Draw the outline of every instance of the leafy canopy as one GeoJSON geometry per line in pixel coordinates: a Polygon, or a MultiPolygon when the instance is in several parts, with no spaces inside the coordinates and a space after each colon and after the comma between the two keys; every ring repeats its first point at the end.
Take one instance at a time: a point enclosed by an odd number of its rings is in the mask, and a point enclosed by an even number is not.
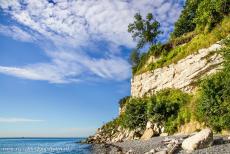
{"type": "Polygon", "coordinates": [[[172,33],[172,37],[178,37],[188,32],[189,32],[193,31],[196,27],[196,25],[193,21],[196,15],[196,11],[200,0],[187,0],[185,4],[184,8],[178,20],[175,24],[174,32],[172,33]]]}
{"type": "Polygon", "coordinates": [[[172,38],[178,37],[188,32],[195,31],[193,30],[201,31],[206,30],[210,31],[218,23],[225,17],[223,16],[228,16],[230,12],[230,1],[228,0],[187,0],[185,4],[184,8],[178,20],[175,24],[174,32],[172,34],[172,38]]]}
{"type": "Polygon", "coordinates": [[[144,47],[144,45],[148,44],[149,43],[151,45],[155,44],[158,41],[156,40],[157,36],[162,32],[159,30],[160,24],[153,16],[152,13],[148,13],[145,20],[144,20],[140,14],[141,13],[136,13],[134,17],[134,22],[128,25],[128,32],[132,34],[133,39],[137,41],[137,49],[144,47]]]}

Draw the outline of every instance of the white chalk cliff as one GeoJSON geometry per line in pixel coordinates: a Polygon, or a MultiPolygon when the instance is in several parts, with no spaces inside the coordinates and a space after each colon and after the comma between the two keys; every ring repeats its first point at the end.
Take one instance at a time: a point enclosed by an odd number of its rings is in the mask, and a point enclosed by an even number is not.
{"type": "Polygon", "coordinates": [[[141,97],[145,95],[151,94],[162,89],[169,88],[175,88],[180,89],[186,92],[193,92],[195,88],[195,82],[202,77],[208,74],[214,73],[221,68],[221,63],[223,62],[223,58],[221,56],[218,51],[222,48],[220,42],[218,42],[208,47],[210,48],[201,49],[196,53],[190,55],[174,64],[170,64],[170,65],[166,67],[160,68],[137,75],[134,76],[131,80],[131,96],[136,97],[141,97]]]}

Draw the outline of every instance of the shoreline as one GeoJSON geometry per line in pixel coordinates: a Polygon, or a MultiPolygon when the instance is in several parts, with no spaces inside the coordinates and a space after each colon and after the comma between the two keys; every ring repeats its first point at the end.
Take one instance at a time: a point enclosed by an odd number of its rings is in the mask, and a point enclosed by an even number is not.
{"type": "MultiPolygon", "coordinates": [[[[165,144],[165,140],[169,140],[178,139],[185,137],[180,135],[181,136],[172,136],[162,137],[160,136],[154,137],[148,140],[143,141],[141,140],[133,140],[121,142],[114,143],[110,143],[92,144],[92,153],[95,154],[124,154],[128,153],[133,154],[142,154],[147,153],[153,149],[157,151],[164,151],[164,148],[167,148],[167,145],[165,144]]],[[[214,138],[213,143],[213,145],[207,148],[199,149],[196,150],[192,152],[193,154],[206,153],[211,153],[215,154],[219,153],[224,154],[230,154],[230,142],[227,138],[227,136],[224,136],[216,135],[212,138],[214,138]]],[[[172,152],[173,153],[186,154],[186,153],[187,152],[180,147],[179,148],[172,152]]]]}

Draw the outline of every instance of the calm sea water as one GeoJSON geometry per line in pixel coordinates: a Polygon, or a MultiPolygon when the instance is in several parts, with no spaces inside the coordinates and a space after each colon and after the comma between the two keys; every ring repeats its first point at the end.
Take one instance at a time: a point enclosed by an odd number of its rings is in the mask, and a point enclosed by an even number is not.
{"type": "Polygon", "coordinates": [[[0,138],[0,154],[90,154],[91,152],[91,146],[87,144],[85,144],[75,143],[84,139],[82,138],[0,138]]]}

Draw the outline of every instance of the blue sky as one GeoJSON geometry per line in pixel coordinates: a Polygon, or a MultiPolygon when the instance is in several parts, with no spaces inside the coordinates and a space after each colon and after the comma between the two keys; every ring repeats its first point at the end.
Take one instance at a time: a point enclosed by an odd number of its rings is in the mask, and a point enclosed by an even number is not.
{"type": "Polygon", "coordinates": [[[151,11],[160,23],[164,32],[160,37],[160,41],[165,41],[173,29],[173,25],[180,14],[182,8],[183,0],[145,0],[141,1],[131,0],[127,1],[123,0],[116,0],[112,1],[104,0],[98,1],[68,0],[1,0],[0,5],[0,97],[0,137],[37,136],[56,136],[60,137],[79,136],[86,136],[94,133],[94,131],[104,123],[116,117],[118,113],[118,100],[125,96],[130,95],[130,84],[131,72],[130,65],[127,60],[129,54],[135,43],[127,32],[127,25],[132,22],[134,14],[138,12],[144,15],[151,11]]]}

